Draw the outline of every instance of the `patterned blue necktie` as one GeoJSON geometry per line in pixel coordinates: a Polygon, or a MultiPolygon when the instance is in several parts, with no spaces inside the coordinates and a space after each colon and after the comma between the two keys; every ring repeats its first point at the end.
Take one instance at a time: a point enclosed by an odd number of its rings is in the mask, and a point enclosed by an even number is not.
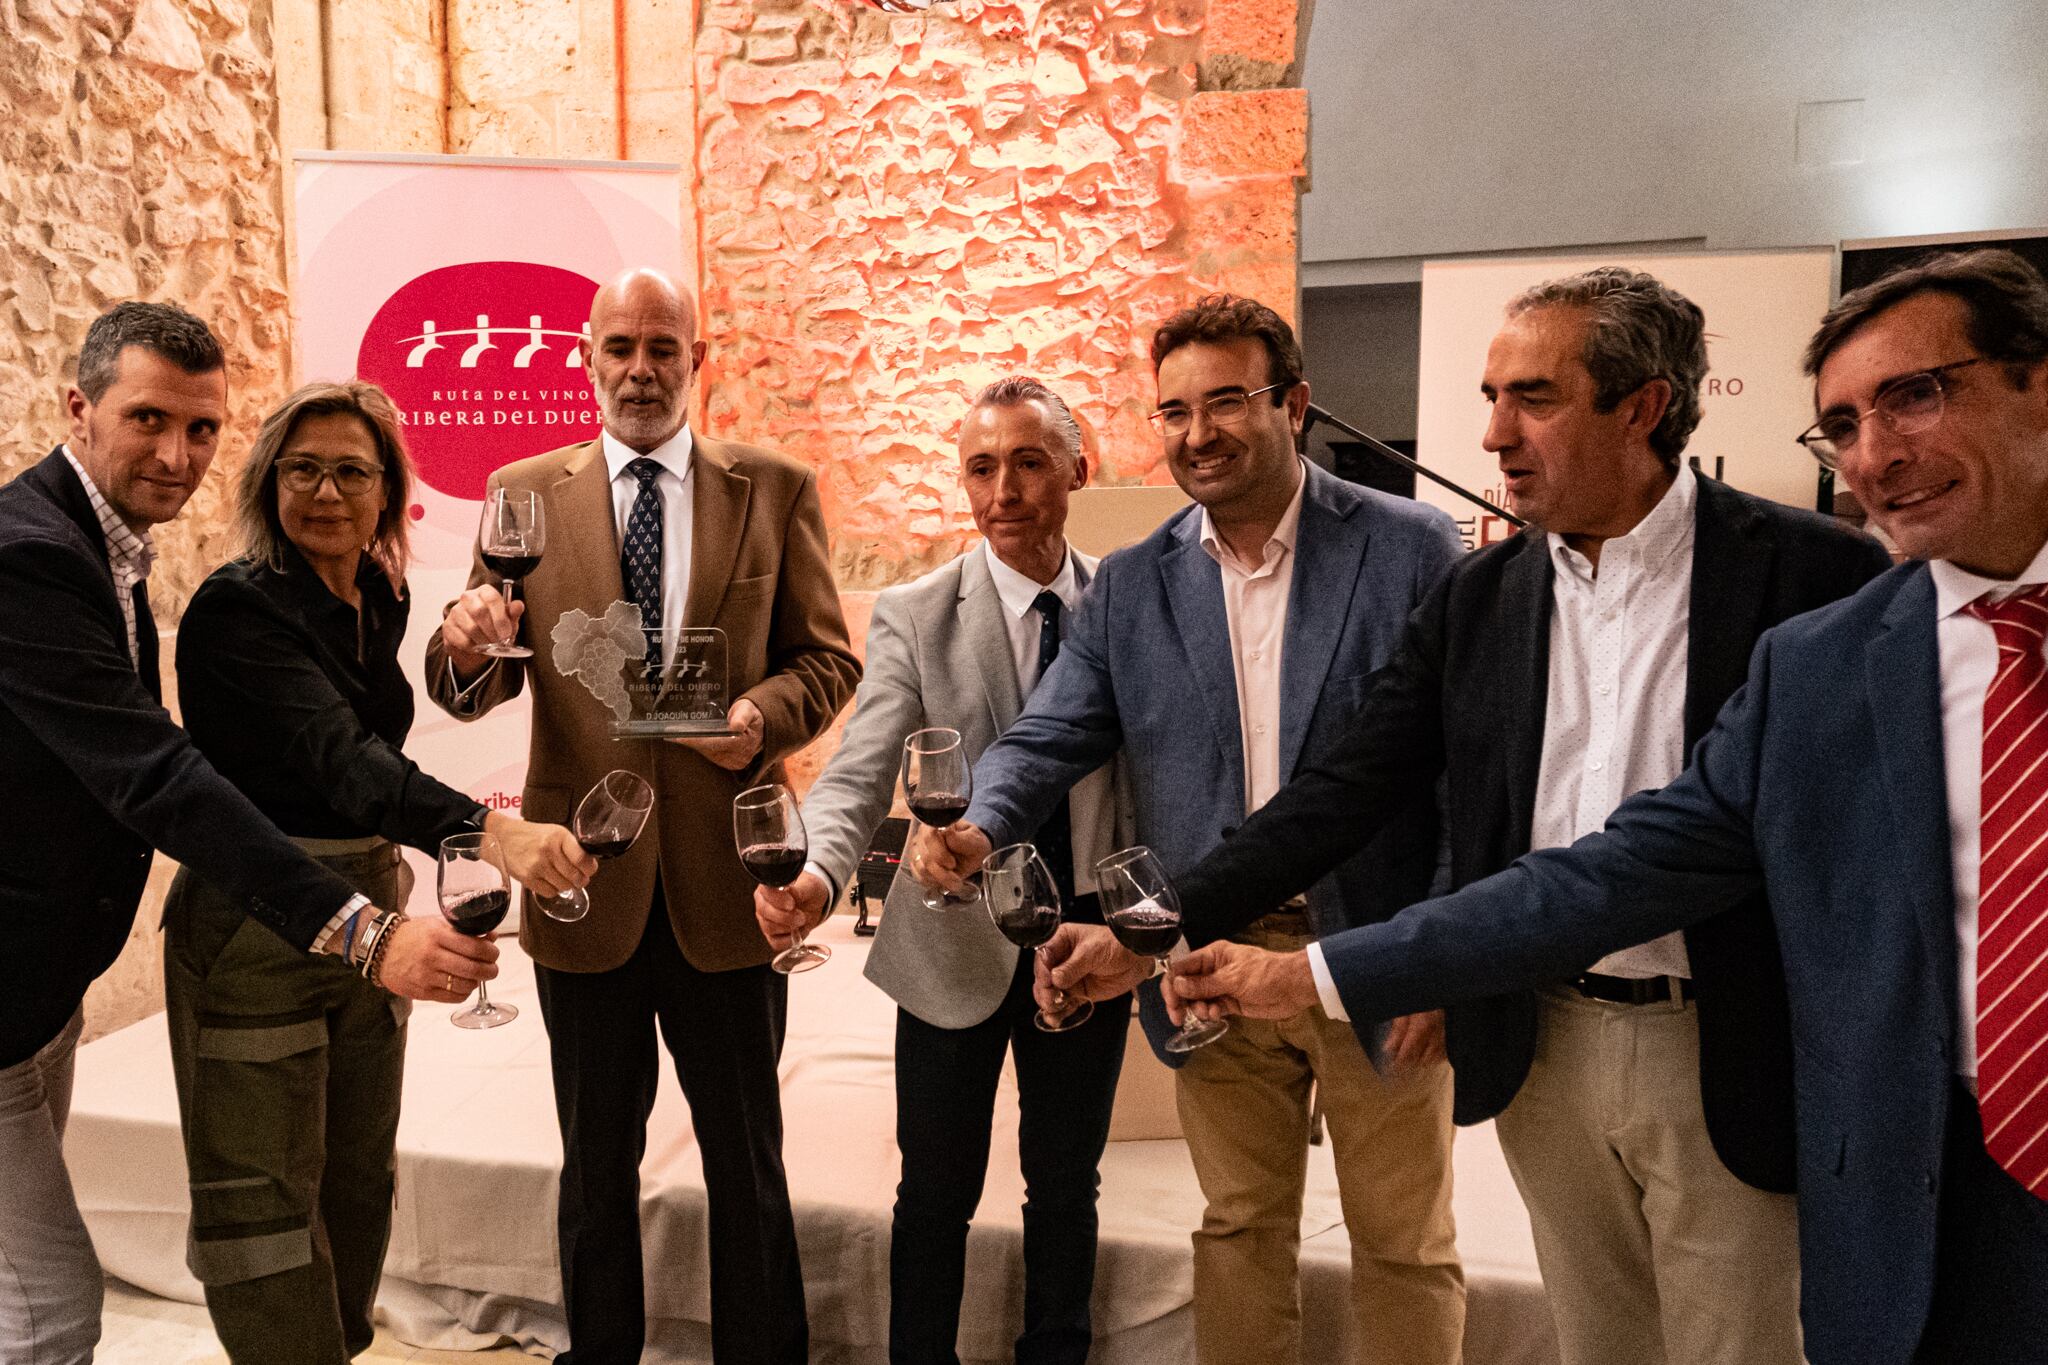
{"type": "MultiPolygon", "coordinates": [[[[1069,797],[1065,794],[1032,841],[1052,873],[1061,896],[1064,909],[1070,909],[1075,896],[1074,862],[1071,831],[1071,810],[1069,797]]],[[[1032,605],[1041,614],[1037,686],[1042,686],[1060,648],[1060,628],[1063,603],[1055,593],[1048,589],[1039,593],[1032,605]]]]}
{"type": "Polygon", "coordinates": [[[650,680],[658,675],[661,666],[662,626],[662,553],[664,534],[663,504],[656,481],[663,467],[653,459],[642,457],[630,461],[625,470],[639,481],[639,489],[629,515],[621,551],[621,577],[631,601],[639,608],[643,627],[647,629],[646,666],[650,680]]]}

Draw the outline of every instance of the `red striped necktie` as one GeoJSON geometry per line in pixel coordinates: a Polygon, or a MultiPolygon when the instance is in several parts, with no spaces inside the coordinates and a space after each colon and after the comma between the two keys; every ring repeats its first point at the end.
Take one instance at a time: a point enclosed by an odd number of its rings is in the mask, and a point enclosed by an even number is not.
{"type": "Polygon", "coordinates": [[[1965,610],[1991,625],[1997,639],[1998,665],[1984,702],[1981,795],[1980,895],[1978,908],[1977,1035],[1979,1103],[1988,1154],[2029,1192],[2048,1200],[2048,663],[2044,663],[2044,635],[2048,635],[2048,585],[1993,601],[1983,597],[1965,610]]]}

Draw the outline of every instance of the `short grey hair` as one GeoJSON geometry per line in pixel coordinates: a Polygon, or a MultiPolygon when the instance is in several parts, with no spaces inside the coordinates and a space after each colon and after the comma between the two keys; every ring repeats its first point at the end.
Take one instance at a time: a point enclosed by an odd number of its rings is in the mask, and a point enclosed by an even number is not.
{"type": "Polygon", "coordinates": [[[1693,301],[1646,273],[1610,266],[1544,282],[1520,293],[1506,308],[1510,319],[1537,308],[1577,308],[1590,316],[1581,359],[1595,383],[1595,405],[1601,412],[1611,411],[1625,398],[1653,380],[1663,379],[1672,393],[1666,411],[1648,441],[1665,464],[1674,468],[1702,416],[1701,386],[1708,368],[1703,312],[1693,301]]]}
{"type": "Polygon", "coordinates": [[[1070,462],[1078,464],[1082,454],[1082,435],[1077,421],[1064,401],[1041,381],[1029,376],[1012,375],[988,384],[976,395],[972,407],[977,408],[986,406],[1009,407],[1032,401],[1043,403],[1051,415],[1053,431],[1070,462]]]}
{"type": "Polygon", "coordinates": [[[121,352],[136,345],[161,357],[193,376],[225,370],[225,355],[221,344],[204,321],[174,304],[125,301],[103,313],[90,325],[78,357],[76,386],[89,402],[97,403],[117,378],[121,352]]]}

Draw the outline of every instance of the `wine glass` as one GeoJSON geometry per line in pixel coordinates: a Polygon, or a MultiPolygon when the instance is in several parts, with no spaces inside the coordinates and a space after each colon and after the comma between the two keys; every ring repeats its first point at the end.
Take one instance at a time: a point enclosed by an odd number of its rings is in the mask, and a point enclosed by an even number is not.
{"type": "MultiPolygon", "coordinates": [[[[652,786],[634,772],[614,769],[599,780],[581,800],[572,817],[571,830],[586,853],[603,863],[627,852],[643,831],[655,800],[652,786]]],[[[540,899],[541,908],[549,917],[563,922],[575,922],[587,916],[591,904],[586,889],[574,888],[559,896],[540,899]]]]}
{"type": "MultiPolygon", "coordinates": [[[[500,577],[504,598],[508,604],[516,598],[518,581],[532,572],[540,562],[545,545],[545,509],[537,492],[529,490],[497,488],[488,491],[482,510],[478,546],[485,567],[500,577]]],[[[513,639],[483,643],[479,648],[486,655],[508,658],[531,658],[533,649],[516,642],[516,626],[513,639]]]]}
{"type": "MultiPolygon", "coordinates": [[[[962,819],[971,802],[972,770],[959,732],[948,727],[922,729],[907,736],[903,743],[902,779],[908,807],[917,821],[934,829],[942,829],[962,819]]],[[[923,903],[929,909],[955,908],[971,901],[931,887],[921,887],[923,903]]]]}
{"type": "MultiPolygon", "coordinates": [[[[990,917],[1004,937],[1022,949],[1042,954],[1061,921],[1062,904],[1056,881],[1034,845],[1021,842],[992,851],[982,866],[981,895],[990,917]]],[[[1092,1003],[1084,1000],[1062,1016],[1049,1015],[1040,1009],[1033,1018],[1041,1031],[1058,1032],[1073,1030],[1092,1015],[1092,1003]]],[[[1060,1004],[1064,1008],[1067,1002],[1062,991],[1060,1004]]]]}
{"type": "MultiPolygon", "coordinates": [[[[743,868],[762,886],[786,887],[801,874],[807,859],[807,837],[795,799],[784,785],[776,783],[749,788],[735,797],[733,807],[735,838],[743,868]]],[[[770,965],[779,972],[791,974],[816,968],[832,956],[829,947],[806,944],[800,929],[792,946],[775,955],[770,965]]]]}
{"type": "MultiPolygon", "coordinates": [[[[447,837],[441,844],[437,862],[437,898],[445,918],[460,933],[478,938],[500,928],[511,911],[510,881],[505,870],[502,851],[496,836],[484,833],[469,833],[447,837]]],[[[477,1005],[454,1014],[450,1021],[461,1028],[482,1029],[499,1027],[517,1017],[517,1007],[490,1003],[484,983],[479,982],[477,1005]]]]}
{"type": "MultiPolygon", "coordinates": [[[[1120,944],[1134,954],[1155,958],[1167,969],[1169,979],[1163,988],[1170,989],[1172,970],[1171,951],[1181,937],[1181,910],[1176,892],[1156,855],[1142,844],[1111,855],[1096,863],[1099,899],[1107,925],[1120,944]]],[[[1215,1040],[1229,1030],[1224,1020],[1199,1020],[1190,1016],[1179,1030],[1163,1043],[1168,1052],[1185,1053],[1215,1040]]]]}

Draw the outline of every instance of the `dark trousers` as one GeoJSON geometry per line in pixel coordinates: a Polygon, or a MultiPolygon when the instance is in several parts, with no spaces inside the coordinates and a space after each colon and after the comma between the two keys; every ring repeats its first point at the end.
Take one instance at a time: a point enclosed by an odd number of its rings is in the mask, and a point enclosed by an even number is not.
{"type": "Polygon", "coordinates": [[[1090,1308],[1096,1256],[1099,1171],[1128,1029],[1130,997],[1097,1004],[1092,1019],[1068,1033],[1044,1033],[1032,1024],[1031,956],[1024,954],[1005,1001],[990,1019],[967,1029],[939,1029],[899,1009],[896,1039],[897,1138],[903,1161],[892,1226],[889,1354],[893,1365],[955,1365],[969,1223],[981,1197],[988,1162],[995,1096],[1006,1050],[1014,1051],[1019,1097],[1019,1156],[1026,1187],[1023,1221],[1025,1280],[1024,1326],[1014,1355],[1019,1365],[1083,1362],[1092,1340],[1090,1308]]]}
{"type": "Polygon", "coordinates": [[[536,966],[538,993],[549,1036],[555,1095],[564,1153],[558,1208],[558,1243],[571,1345],[559,1365],[631,1365],[639,1361],[646,1333],[639,1217],[639,1168],[658,1078],[657,1025],[675,1064],[699,1146],[708,1198],[712,1349],[718,1365],[802,1365],[808,1353],[807,1314],[783,1156],[777,1066],[785,1031],[787,979],[765,966],[722,972],[699,972],[680,953],[658,884],[646,931],[628,963],[603,973],[570,973],[536,966]]]}
{"type": "Polygon", "coordinates": [[[1916,1365],[2035,1365],[2048,1357],[2048,1202],[2028,1193],[1986,1153],[1978,1105],[1960,1086],[1952,1099],[1940,1200],[1933,1300],[1916,1365]]]}

